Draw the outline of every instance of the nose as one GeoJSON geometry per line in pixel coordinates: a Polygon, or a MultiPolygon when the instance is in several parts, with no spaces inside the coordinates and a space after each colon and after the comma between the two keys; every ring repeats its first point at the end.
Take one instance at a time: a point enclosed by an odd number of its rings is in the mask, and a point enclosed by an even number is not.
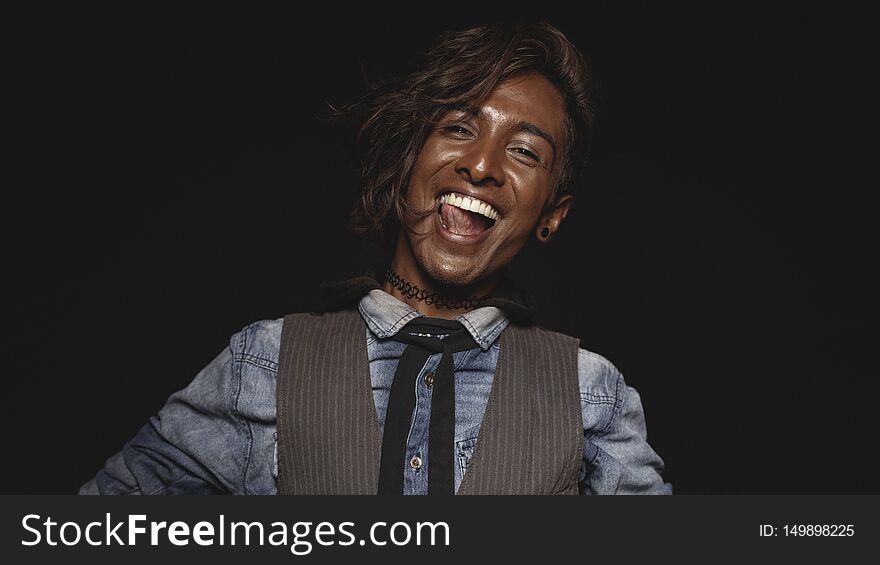
{"type": "Polygon", "coordinates": [[[503,156],[499,154],[498,146],[488,138],[478,138],[468,145],[456,162],[455,167],[456,172],[474,185],[483,186],[493,185],[502,186],[505,181],[505,174],[503,164],[503,156]]]}

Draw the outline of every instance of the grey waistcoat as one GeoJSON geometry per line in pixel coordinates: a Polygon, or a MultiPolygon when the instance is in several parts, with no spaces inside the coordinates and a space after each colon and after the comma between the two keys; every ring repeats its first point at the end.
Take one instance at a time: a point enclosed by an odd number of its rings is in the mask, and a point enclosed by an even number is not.
{"type": "MultiPolygon", "coordinates": [[[[365,323],[356,309],[323,314],[291,314],[284,317],[276,390],[278,445],[278,494],[377,494],[382,440],[373,396],[367,355],[365,323]]],[[[477,445],[456,494],[578,494],[577,479],[582,460],[583,430],[577,373],[578,339],[533,326],[522,327],[511,324],[502,332],[498,362],[477,445]]]]}

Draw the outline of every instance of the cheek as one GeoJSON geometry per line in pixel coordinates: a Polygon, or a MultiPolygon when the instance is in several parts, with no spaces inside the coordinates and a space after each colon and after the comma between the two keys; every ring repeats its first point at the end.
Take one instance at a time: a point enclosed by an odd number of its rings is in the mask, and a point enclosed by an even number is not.
{"type": "Polygon", "coordinates": [[[417,161],[416,170],[421,177],[433,175],[448,165],[454,162],[458,157],[458,153],[456,148],[452,147],[436,136],[431,136],[425,143],[417,161]]]}
{"type": "Polygon", "coordinates": [[[557,175],[555,170],[550,170],[539,167],[533,167],[529,168],[521,166],[508,168],[508,177],[514,183],[517,206],[521,206],[530,210],[538,210],[535,214],[539,215],[542,208],[547,202],[554,188],[557,175]]]}
{"type": "Polygon", "coordinates": [[[517,179],[517,186],[521,188],[515,192],[517,210],[516,219],[516,229],[531,229],[540,219],[544,209],[550,198],[552,190],[545,176],[541,175],[525,175],[517,179]]]}

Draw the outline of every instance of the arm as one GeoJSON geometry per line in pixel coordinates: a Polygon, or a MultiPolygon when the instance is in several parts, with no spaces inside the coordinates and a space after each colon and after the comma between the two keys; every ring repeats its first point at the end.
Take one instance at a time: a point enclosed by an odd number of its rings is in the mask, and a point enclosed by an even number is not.
{"type": "Polygon", "coordinates": [[[240,386],[240,368],[236,363],[234,352],[240,334],[235,334],[227,348],[202,370],[186,388],[173,394],[162,409],[116,454],[110,458],[93,479],[81,487],[80,494],[208,494],[241,492],[250,446],[248,424],[236,411],[240,386]]]}
{"type": "Polygon", "coordinates": [[[664,468],[663,461],[647,442],[647,434],[643,408],[638,391],[627,385],[619,371],[605,358],[597,354],[581,349],[579,353],[579,372],[582,410],[584,429],[583,467],[579,479],[581,494],[672,494],[672,485],[664,482],[661,476],[664,468]]]}

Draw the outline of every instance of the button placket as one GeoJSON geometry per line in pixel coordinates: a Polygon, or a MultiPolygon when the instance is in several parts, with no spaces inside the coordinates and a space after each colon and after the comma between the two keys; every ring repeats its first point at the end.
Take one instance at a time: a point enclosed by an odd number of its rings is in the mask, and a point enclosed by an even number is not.
{"type": "Polygon", "coordinates": [[[441,358],[441,354],[433,354],[429,358],[420,372],[421,376],[415,383],[416,404],[414,410],[411,430],[407,438],[407,452],[409,456],[403,463],[406,470],[404,480],[404,492],[412,494],[427,494],[427,463],[422,454],[426,452],[427,447],[431,408],[432,389],[434,374],[441,358]],[[427,381],[431,381],[431,386],[427,386],[427,381]]]}

